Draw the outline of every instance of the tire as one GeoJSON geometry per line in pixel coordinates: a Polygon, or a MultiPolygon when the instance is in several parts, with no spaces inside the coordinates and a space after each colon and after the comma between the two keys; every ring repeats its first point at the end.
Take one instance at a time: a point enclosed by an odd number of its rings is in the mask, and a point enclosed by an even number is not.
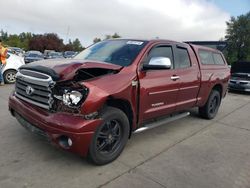
{"type": "Polygon", "coordinates": [[[218,111],[221,101],[221,97],[219,91],[215,90],[212,90],[206,103],[204,106],[199,108],[199,113],[202,118],[209,119],[213,119],[216,115],[218,111]]]}
{"type": "Polygon", "coordinates": [[[125,113],[118,109],[113,107],[106,107],[103,114],[101,116],[102,120],[103,118],[103,123],[98,127],[92,139],[89,150],[88,155],[88,160],[93,163],[97,165],[103,165],[109,163],[113,161],[120,155],[124,148],[127,142],[129,135],[129,131],[130,127],[129,125],[129,121],[125,113]]]}
{"type": "Polygon", "coordinates": [[[16,70],[6,70],[3,75],[4,81],[6,84],[11,84],[15,83],[16,79],[15,77],[17,72],[16,70]]]}

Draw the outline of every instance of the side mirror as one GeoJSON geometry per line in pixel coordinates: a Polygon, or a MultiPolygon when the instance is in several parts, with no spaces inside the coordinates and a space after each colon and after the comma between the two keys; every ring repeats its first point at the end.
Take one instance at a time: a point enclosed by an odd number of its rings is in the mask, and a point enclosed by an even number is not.
{"type": "Polygon", "coordinates": [[[160,69],[171,69],[171,62],[170,58],[166,57],[152,57],[149,62],[148,64],[144,64],[143,66],[143,70],[149,70],[153,69],[153,70],[157,69],[155,70],[160,69]]]}

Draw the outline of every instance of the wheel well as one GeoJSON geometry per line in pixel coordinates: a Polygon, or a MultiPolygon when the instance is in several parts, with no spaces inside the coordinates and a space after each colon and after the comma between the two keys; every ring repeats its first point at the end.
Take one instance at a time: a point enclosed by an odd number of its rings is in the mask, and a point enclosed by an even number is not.
{"type": "Polygon", "coordinates": [[[223,89],[221,85],[220,84],[216,84],[213,88],[212,90],[217,90],[220,94],[220,98],[222,98],[222,91],[223,89]]]}
{"type": "Polygon", "coordinates": [[[109,99],[108,101],[107,99],[106,105],[114,107],[119,109],[125,113],[129,121],[130,126],[130,130],[129,139],[130,137],[133,129],[132,125],[133,127],[133,113],[130,103],[128,101],[120,99],[109,99]]]}
{"type": "Polygon", "coordinates": [[[4,71],[3,74],[3,76],[6,72],[11,70],[12,71],[18,72],[16,71],[18,70],[12,69],[8,69],[4,71]]]}

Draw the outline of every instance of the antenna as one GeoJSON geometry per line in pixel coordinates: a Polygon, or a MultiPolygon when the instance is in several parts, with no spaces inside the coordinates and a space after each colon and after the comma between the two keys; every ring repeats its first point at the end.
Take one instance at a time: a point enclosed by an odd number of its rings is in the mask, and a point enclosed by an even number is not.
{"type": "Polygon", "coordinates": [[[66,37],[65,40],[67,44],[69,38],[70,26],[67,27],[66,37]]]}

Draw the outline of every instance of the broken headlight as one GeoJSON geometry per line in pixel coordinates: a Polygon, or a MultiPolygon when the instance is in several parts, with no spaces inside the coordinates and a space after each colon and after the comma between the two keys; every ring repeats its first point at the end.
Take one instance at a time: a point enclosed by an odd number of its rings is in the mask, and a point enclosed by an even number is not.
{"type": "Polygon", "coordinates": [[[72,91],[65,91],[65,93],[63,95],[62,100],[65,105],[70,106],[74,106],[78,105],[78,104],[81,100],[83,97],[83,95],[78,91],[74,91],[74,90],[72,91]]]}

